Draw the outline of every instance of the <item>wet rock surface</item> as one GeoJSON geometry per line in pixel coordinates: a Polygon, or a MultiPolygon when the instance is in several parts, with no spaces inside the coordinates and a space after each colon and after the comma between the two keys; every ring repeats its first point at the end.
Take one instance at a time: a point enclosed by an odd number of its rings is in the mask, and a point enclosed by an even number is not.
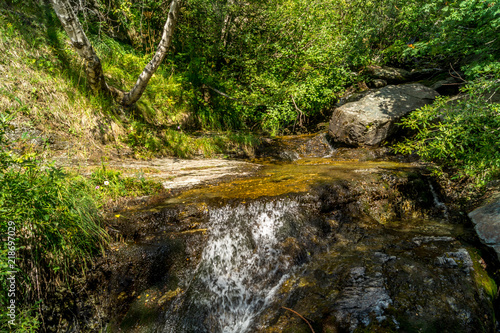
{"type": "Polygon", "coordinates": [[[99,326],[111,331],[140,332],[236,332],[311,332],[302,318],[282,307],[292,309],[310,321],[316,332],[395,331],[494,332],[493,298],[497,289],[480,264],[481,257],[474,249],[459,240],[471,238],[472,231],[444,215],[427,180],[414,165],[392,162],[360,161],[341,161],[331,158],[301,158],[293,163],[263,165],[254,176],[215,185],[191,189],[153,206],[123,212],[109,223],[110,231],[116,240],[88,277],[86,289],[92,296],[93,316],[81,314],[78,322],[83,331],[93,331],[97,324],[95,318],[100,318],[99,326]]]}
{"type": "Polygon", "coordinates": [[[256,157],[261,160],[265,159],[273,161],[291,162],[303,158],[309,158],[329,156],[335,151],[330,144],[327,133],[321,133],[319,134],[315,134],[296,136],[286,136],[269,139],[264,140],[256,153],[256,157]]]}
{"type": "Polygon", "coordinates": [[[418,83],[412,83],[396,86],[392,85],[376,90],[371,90],[364,94],[362,98],[355,102],[347,103],[335,109],[330,121],[328,134],[330,135],[333,141],[353,146],[378,145],[384,141],[397,130],[397,123],[402,117],[415,110],[423,106],[432,102],[439,94],[434,90],[418,83]]]}
{"type": "MultiPolygon", "coordinates": [[[[284,306],[294,309],[310,321],[317,332],[340,332],[369,331],[391,332],[395,331],[410,332],[418,331],[429,332],[493,332],[495,327],[491,296],[481,287],[477,287],[479,279],[476,270],[482,270],[478,264],[474,264],[467,249],[456,240],[432,238],[428,242],[421,243],[394,233],[392,243],[377,247],[370,250],[366,248],[368,241],[360,241],[357,245],[339,249],[318,257],[303,268],[304,272],[288,280],[283,287],[284,293],[276,296],[285,298],[284,306]],[[291,293],[286,289],[293,289],[291,293]]],[[[275,308],[277,315],[268,317],[260,332],[308,332],[307,326],[299,319],[275,308]]]]}
{"type": "Polygon", "coordinates": [[[241,161],[218,159],[192,159],[166,158],[160,158],[147,161],[133,161],[131,160],[122,162],[118,160],[109,162],[109,166],[115,168],[124,170],[126,175],[132,176],[144,170],[149,171],[148,178],[161,181],[163,185],[166,189],[180,189],[209,183],[219,179],[236,176],[240,177],[252,174],[255,170],[259,168],[259,165],[241,161]]]}

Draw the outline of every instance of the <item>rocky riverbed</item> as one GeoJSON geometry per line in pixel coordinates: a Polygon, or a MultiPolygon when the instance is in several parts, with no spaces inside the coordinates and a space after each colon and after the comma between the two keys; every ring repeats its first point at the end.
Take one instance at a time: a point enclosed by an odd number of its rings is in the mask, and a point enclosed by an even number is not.
{"type": "Polygon", "coordinates": [[[105,255],[97,259],[94,269],[86,276],[84,292],[78,295],[74,321],[81,331],[93,331],[103,328],[112,331],[141,332],[310,332],[312,328],[316,332],[496,332],[495,306],[497,287],[487,271],[490,258],[482,248],[464,212],[449,210],[439,195],[439,187],[427,176],[421,165],[402,161],[381,149],[326,149],[317,156],[306,148],[309,141],[321,142],[322,137],[305,136],[301,138],[282,138],[273,143],[282,147],[277,154],[264,154],[250,164],[236,163],[235,167],[249,167],[244,177],[221,178],[219,182],[185,188],[177,194],[149,205],[124,211],[107,223],[115,240],[105,255]]]}

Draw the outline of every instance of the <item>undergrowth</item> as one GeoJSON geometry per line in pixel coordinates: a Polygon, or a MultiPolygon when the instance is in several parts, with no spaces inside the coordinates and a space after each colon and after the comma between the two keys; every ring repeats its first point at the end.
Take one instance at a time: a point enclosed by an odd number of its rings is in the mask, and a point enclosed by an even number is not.
{"type": "Polygon", "coordinates": [[[497,99],[500,92],[500,75],[485,77],[468,83],[457,97],[440,97],[432,104],[423,107],[412,113],[401,122],[403,126],[416,132],[416,134],[402,142],[395,145],[396,152],[405,153],[416,153],[425,160],[436,162],[441,166],[436,172],[442,172],[444,167],[452,171],[452,179],[456,180],[468,178],[480,187],[484,186],[489,180],[500,177],[500,103],[492,101],[496,93],[497,99]]]}
{"type": "MultiPolygon", "coordinates": [[[[69,43],[51,7],[29,1],[11,6],[0,4],[0,106],[0,111],[19,110],[14,126],[23,128],[27,127],[39,130],[42,136],[51,137],[52,142],[68,142],[68,154],[77,158],[87,158],[97,152],[132,148],[132,155],[140,158],[165,155],[182,157],[211,156],[230,150],[241,141],[238,134],[226,134],[227,128],[217,125],[217,120],[210,114],[205,118],[192,112],[195,92],[186,86],[185,77],[179,74],[173,62],[165,61],[152,78],[141,100],[132,109],[122,109],[106,96],[94,95],[88,90],[83,64],[69,43]],[[191,130],[208,123],[207,128],[216,128],[223,131],[218,139],[208,139],[190,135],[191,130]]],[[[112,85],[125,90],[129,90],[152,55],[139,52],[126,44],[99,33],[89,34],[92,44],[101,58],[106,77],[112,85]]],[[[49,154],[58,155],[57,151],[45,150],[49,154]]]]}
{"type": "Polygon", "coordinates": [[[163,187],[160,183],[147,179],[142,175],[140,174],[136,177],[127,177],[123,176],[121,171],[106,168],[106,164],[104,162],[101,167],[93,172],[90,176],[88,180],[93,190],[93,194],[101,203],[105,203],[111,200],[115,200],[121,197],[130,197],[156,194],[163,191],[163,187]]]}
{"type": "Polygon", "coordinates": [[[70,284],[70,275],[86,267],[86,263],[105,243],[107,236],[101,225],[96,199],[91,195],[88,182],[83,178],[66,174],[56,167],[42,164],[33,153],[20,155],[14,153],[9,149],[11,145],[5,135],[14,115],[1,112],[0,117],[0,231],[2,240],[0,254],[2,264],[9,263],[8,271],[2,270],[0,281],[2,292],[0,299],[2,306],[0,326],[3,330],[14,332],[32,332],[40,325],[38,319],[40,307],[35,306],[43,301],[44,297],[58,287],[70,284]],[[7,304],[11,305],[14,298],[16,307],[15,318],[8,317],[7,304]],[[11,275],[15,280],[14,296],[6,293],[11,275]],[[9,325],[8,321],[14,319],[14,325],[9,325]]]}
{"type": "Polygon", "coordinates": [[[65,172],[60,168],[44,163],[35,152],[26,150],[22,153],[16,153],[11,149],[18,144],[9,140],[6,134],[10,129],[15,114],[11,112],[0,112],[0,268],[1,304],[0,319],[0,331],[19,332],[34,332],[44,324],[44,309],[52,305],[43,303],[47,296],[62,288],[71,289],[74,285],[74,276],[86,270],[93,257],[99,254],[105,247],[109,238],[102,222],[101,213],[109,201],[124,197],[154,194],[163,190],[161,184],[142,178],[123,177],[120,172],[106,169],[104,165],[87,177],[73,173],[65,172]],[[12,304],[13,299],[16,307],[10,312],[7,306],[12,304]]]}

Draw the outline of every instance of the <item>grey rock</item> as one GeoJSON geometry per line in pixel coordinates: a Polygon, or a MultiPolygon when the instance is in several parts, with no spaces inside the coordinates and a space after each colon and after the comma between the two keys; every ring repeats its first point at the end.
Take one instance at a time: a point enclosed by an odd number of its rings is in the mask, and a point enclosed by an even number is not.
{"type": "Polygon", "coordinates": [[[365,91],[353,93],[348,93],[341,98],[340,99],[335,105],[335,108],[337,108],[345,104],[359,101],[361,99],[367,95],[370,91],[371,90],[365,90],[365,91]]]}
{"type": "Polygon", "coordinates": [[[367,275],[364,267],[356,267],[351,269],[350,274],[350,280],[348,284],[344,289],[340,298],[336,304],[337,311],[335,315],[340,323],[345,318],[350,318],[350,330],[353,331],[361,323],[366,326],[370,324],[370,316],[374,315],[379,322],[385,320],[384,310],[388,308],[393,302],[388,293],[385,287],[386,282],[384,276],[380,273],[376,273],[371,276],[367,275]]]}
{"type": "Polygon", "coordinates": [[[447,78],[437,81],[430,87],[435,90],[440,94],[443,95],[454,95],[458,94],[459,90],[459,89],[464,83],[465,82],[459,80],[459,79],[452,77],[447,77],[447,78]]]}
{"type": "Polygon", "coordinates": [[[410,80],[415,81],[433,77],[441,73],[446,72],[441,68],[424,68],[420,69],[415,69],[411,70],[409,77],[410,80]]]}
{"type": "Polygon", "coordinates": [[[482,243],[492,248],[497,254],[499,261],[500,259],[500,197],[491,202],[476,209],[468,214],[475,226],[475,230],[482,243]]]}
{"type": "Polygon", "coordinates": [[[423,244],[434,242],[451,242],[455,240],[453,237],[445,236],[418,236],[420,237],[415,237],[411,240],[417,245],[420,246],[423,244]]]}
{"type": "Polygon", "coordinates": [[[280,160],[285,161],[294,161],[299,159],[300,157],[298,153],[294,151],[290,150],[283,150],[278,153],[280,160]]]}
{"type": "Polygon", "coordinates": [[[264,158],[269,158],[281,161],[294,161],[303,158],[323,157],[331,155],[334,151],[329,142],[325,132],[313,136],[309,135],[297,136],[286,136],[265,140],[257,150],[257,156],[264,158]]]}
{"type": "Polygon", "coordinates": [[[396,124],[402,117],[423,106],[430,103],[439,95],[436,91],[421,84],[415,83],[395,86],[387,86],[381,89],[370,91],[363,97],[359,101],[345,104],[335,110],[331,118],[329,128],[329,133],[334,141],[354,146],[371,146],[378,145],[396,131],[398,127],[396,124]]]}
{"type": "Polygon", "coordinates": [[[448,252],[444,255],[436,258],[436,265],[441,266],[447,268],[461,268],[465,272],[470,272],[473,268],[473,262],[467,250],[462,248],[455,252],[448,252]]]}
{"type": "Polygon", "coordinates": [[[403,69],[389,67],[385,66],[381,67],[375,66],[367,67],[367,71],[373,78],[383,80],[391,84],[398,83],[406,82],[410,76],[410,72],[403,69]]]}
{"type": "Polygon", "coordinates": [[[390,256],[384,253],[380,252],[375,252],[374,254],[377,259],[379,259],[382,264],[387,262],[391,260],[395,260],[396,258],[396,256],[390,256]]]}
{"type": "Polygon", "coordinates": [[[368,83],[370,88],[381,88],[388,85],[386,84],[388,84],[386,80],[380,79],[375,79],[368,83]]]}

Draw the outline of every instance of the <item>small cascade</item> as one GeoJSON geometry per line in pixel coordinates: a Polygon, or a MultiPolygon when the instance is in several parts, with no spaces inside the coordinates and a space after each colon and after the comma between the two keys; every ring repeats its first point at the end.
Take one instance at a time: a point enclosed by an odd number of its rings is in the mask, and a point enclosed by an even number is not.
{"type": "Polygon", "coordinates": [[[306,157],[295,163],[272,163],[263,166],[257,175],[212,186],[187,190],[159,205],[138,210],[130,218],[117,221],[116,229],[121,230],[127,242],[115,243],[101,267],[89,285],[97,286],[92,303],[108,307],[87,320],[92,326],[97,315],[106,314],[110,320],[104,330],[112,332],[212,333],[287,332],[309,331],[307,324],[284,307],[298,313],[310,323],[316,332],[395,331],[474,331],[479,326],[489,333],[494,331],[495,308],[492,300],[497,290],[494,281],[490,280],[475,249],[460,241],[468,238],[468,230],[456,219],[457,215],[440,200],[438,189],[412,165],[385,161],[376,162],[336,161],[306,157]]]}
{"type": "Polygon", "coordinates": [[[442,210],[444,218],[447,220],[449,219],[449,215],[447,206],[442,202],[440,201],[436,192],[432,184],[429,182],[430,191],[431,191],[433,198],[434,203],[436,207],[442,210]]]}
{"type": "MultiPolygon", "coordinates": [[[[196,318],[170,329],[163,331],[243,333],[249,331],[255,318],[268,306],[276,291],[287,276],[291,265],[289,260],[285,260],[279,245],[279,232],[291,220],[297,219],[297,203],[289,200],[283,199],[269,202],[255,202],[248,204],[241,204],[236,207],[227,206],[212,210],[210,214],[210,234],[208,242],[202,253],[202,258],[189,288],[191,292],[183,303],[189,315],[184,314],[183,318],[196,318]]],[[[167,323],[172,321],[167,318],[167,323]]]]}

